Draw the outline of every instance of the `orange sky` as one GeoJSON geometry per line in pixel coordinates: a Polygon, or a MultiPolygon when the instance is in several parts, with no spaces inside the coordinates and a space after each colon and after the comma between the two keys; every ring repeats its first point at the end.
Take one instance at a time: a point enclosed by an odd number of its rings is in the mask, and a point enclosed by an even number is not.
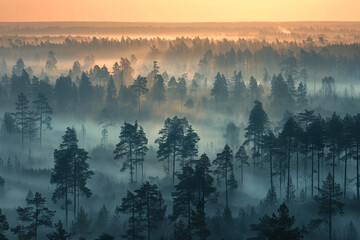
{"type": "Polygon", "coordinates": [[[128,1],[120,0],[0,0],[0,21],[113,21],[136,22],[154,21],[159,22],[193,22],[197,21],[204,22],[235,21],[350,21],[360,21],[360,0],[126,0],[128,1]]]}

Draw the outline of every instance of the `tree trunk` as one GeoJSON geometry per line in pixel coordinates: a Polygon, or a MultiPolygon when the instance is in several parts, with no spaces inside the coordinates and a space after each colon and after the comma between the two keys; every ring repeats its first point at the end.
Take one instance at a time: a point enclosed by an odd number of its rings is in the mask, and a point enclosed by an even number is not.
{"type": "Polygon", "coordinates": [[[312,168],[311,172],[312,170],[311,177],[311,196],[313,197],[314,179],[314,150],[312,149],[311,155],[312,153],[311,160],[312,164],[312,168]]]}

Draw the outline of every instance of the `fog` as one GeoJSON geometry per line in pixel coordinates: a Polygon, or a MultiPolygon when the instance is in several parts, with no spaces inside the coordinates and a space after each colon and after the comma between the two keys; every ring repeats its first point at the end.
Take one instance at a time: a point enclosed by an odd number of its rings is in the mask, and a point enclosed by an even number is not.
{"type": "Polygon", "coordinates": [[[329,231],[334,239],[357,239],[356,230],[360,228],[359,165],[360,114],[360,23],[324,23],[311,23],[187,24],[129,24],[107,23],[0,23],[0,113],[1,119],[0,154],[0,215],[5,214],[10,227],[0,231],[7,239],[52,239],[46,235],[57,231],[55,225],[60,220],[73,239],[108,239],[99,237],[103,232],[117,239],[152,239],[246,239],[257,236],[266,240],[261,224],[284,203],[296,220],[292,226],[298,237],[285,239],[328,239],[329,231]],[[44,206],[54,212],[50,222],[35,229],[31,221],[21,218],[21,208],[28,207],[36,192],[46,198],[44,206]],[[154,188],[151,211],[142,202],[147,181],[154,188]],[[330,213],[318,211],[327,198],[322,191],[328,192],[336,201],[330,213]],[[205,156],[209,159],[208,173],[197,175],[205,156]],[[136,210],[129,208],[129,191],[136,195],[136,210]],[[146,212],[151,215],[151,222],[144,217],[146,212]],[[30,234],[27,238],[17,227],[30,234]]]}

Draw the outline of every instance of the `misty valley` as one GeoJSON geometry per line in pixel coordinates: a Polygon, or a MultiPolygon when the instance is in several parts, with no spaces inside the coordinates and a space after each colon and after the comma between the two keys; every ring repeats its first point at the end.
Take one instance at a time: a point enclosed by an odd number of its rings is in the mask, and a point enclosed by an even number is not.
{"type": "Polygon", "coordinates": [[[334,239],[359,240],[360,220],[360,44],[360,23],[291,23],[212,23],[182,24],[50,23],[0,23],[0,239],[41,240],[94,239],[98,240],[129,239],[189,240],[194,239],[256,239],[263,240],[334,239]]]}

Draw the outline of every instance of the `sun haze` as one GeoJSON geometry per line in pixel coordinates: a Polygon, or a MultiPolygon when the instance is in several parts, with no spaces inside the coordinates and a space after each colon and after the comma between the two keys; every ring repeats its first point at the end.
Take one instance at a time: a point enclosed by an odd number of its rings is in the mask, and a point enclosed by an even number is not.
{"type": "Polygon", "coordinates": [[[5,22],[50,21],[112,21],[135,22],[224,22],[247,21],[360,21],[360,0],[305,0],[301,1],[295,0],[184,0],[180,1],[168,0],[155,0],[151,1],[147,0],[105,0],[101,1],[97,0],[64,0],[60,1],[38,0],[2,0],[0,3],[0,21],[5,22]]]}

